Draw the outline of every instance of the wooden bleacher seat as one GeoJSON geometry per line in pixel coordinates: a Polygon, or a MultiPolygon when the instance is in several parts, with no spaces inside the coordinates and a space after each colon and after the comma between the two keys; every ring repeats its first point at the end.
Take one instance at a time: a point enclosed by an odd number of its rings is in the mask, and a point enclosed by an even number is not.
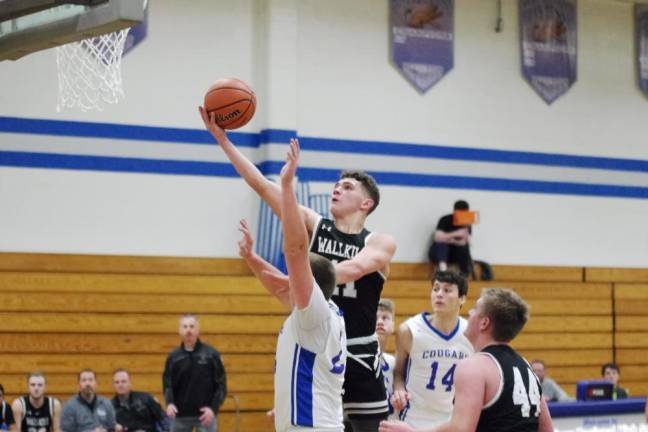
{"type": "MultiPolygon", "coordinates": [[[[0,377],[9,398],[25,391],[25,372],[42,369],[48,376],[50,393],[65,399],[76,392],[78,370],[92,366],[98,373],[100,394],[112,394],[111,373],[117,367],[129,368],[135,387],[162,397],[161,375],[167,353],[178,345],[177,325],[179,316],[187,312],[199,313],[203,339],[220,350],[227,371],[230,394],[238,399],[240,431],[270,431],[273,425],[264,412],[272,407],[274,353],[277,333],[286,313],[278,303],[269,297],[241,260],[228,259],[99,256],[37,254],[0,254],[0,377]]],[[[540,358],[546,362],[548,374],[573,395],[575,381],[599,377],[601,364],[616,358],[622,369],[622,384],[629,387],[633,395],[648,394],[648,309],[648,283],[639,281],[643,272],[594,272],[577,267],[494,266],[496,281],[470,281],[466,314],[484,286],[513,287],[530,304],[532,319],[513,345],[529,359],[540,358]],[[633,283],[621,282],[631,276],[633,283]]],[[[425,263],[394,264],[383,294],[396,302],[397,323],[430,307],[429,266],[425,263]]],[[[237,408],[233,397],[228,397],[219,420],[222,431],[235,430],[237,408]]],[[[393,338],[388,347],[394,349],[393,338]]]]}

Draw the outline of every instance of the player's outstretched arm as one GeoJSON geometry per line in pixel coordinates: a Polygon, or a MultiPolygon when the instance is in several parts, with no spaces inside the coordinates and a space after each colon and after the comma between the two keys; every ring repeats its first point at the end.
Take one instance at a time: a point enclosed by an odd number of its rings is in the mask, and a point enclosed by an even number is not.
{"type": "Polygon", "coordinates": [[[341,284],[357,280],[367,274],[378,271],[383,273],[387,278],[389,271],[389,264],[396,250],[396,243],[394,237],[388,234],[373,233],[369,238],[365,246],[356,256],[349,260],[343,261],[335,265],[336,275],[336,283],[341,284]]]}
{"type": "Polygon", "coordinates": [[[287,284],[278,282],[283,280],[277,276],[284,276],[282,272],[271,264],[256,254],[253,249],[253,239],[246,219],[241,219],[239,225],[239,230],[243,236],[239,243],[239,254],[246,262],[257,278],[270,294],[274,296],[285,306],[290,309],[291,307],[289,293],[287,284]]]}
{"type": "MultiPolygon", "coordinates": [[[[246,182],[272,209],[275,214],[280,217],[280,206],[281,194],[279,185],[267,179],[252,162],[239,151],[233,143],[229,140],[225,131],[217,123],[213,114],[209,115],[201,105],[199,111],[205,126],[217,142],[224,152],[238,173],[246,182]]],[[[304,220],[310,233],[313,230],[318,218],[318,214],[311,209],[301,206],[300,208],[304,215],[304,220]]]]}
{"type": "Polygon", "coordinates": [[[393,376],[394,381],[393,388],[393,393],[390,401],[396,412],[400,411],[405,408],[410,397],[405,387],[404,377],[408,358],[411,351],[412,341],[412,334],[407,324],[403,323],[399,327],[396,337],[396,357],[393,376]]]}
{"type": "Polygon", "coordinates": [[[485,377],[482,371],[485,366],[478,356],[472,356],[458,363],[454,376],[455,394],[455,401],[451,418],[448,422],[433,428],[415,429],[402,422],[386,421],[381,422],[378,432],[475,432],[483,405],[486,385],[485,377]]]}
{"type": "Polygon", "coordinates": [[[288,272],[290,289],[294,303],[299,309],[304,309],[309,305],[313,287],[313,277],[309,259],[308,242],[308,234],[297,201],[293,187],[293,183],[296,173],[299,157],[299,142],[295,139],[291,139],[290,145],[285,164],[281,171],[280,177],[281,187],[281,210],[284,239],[284,252],[288,272]]]}

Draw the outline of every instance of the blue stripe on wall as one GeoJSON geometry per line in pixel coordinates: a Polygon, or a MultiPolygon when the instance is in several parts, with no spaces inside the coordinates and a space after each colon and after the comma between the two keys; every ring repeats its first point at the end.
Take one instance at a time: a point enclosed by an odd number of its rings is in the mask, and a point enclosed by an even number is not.
{"type": "Polygon", "coordinates": [[[205,176],[238,177],[238,174],[230,163],[164,160],[117,157],[74,155],[43,153],[0,151],[0,166],[59,169],[123,172],[205,176]]]}
{"type": "MultiPolygon", "coordinates": [[[[103,123],[63,121],[57,120],[31,119],[0,116],[0,132],[79,137],[130,140],[215,145],[215,141],[206,130],[158,127],[103,123]]],[[[277,136],[284,138],[280,131],[275,131],[263,134],[244,132],[229,132],[228,135],[233,142],[244,147],[258,147],[260,142],[260,136],[265,138],[277,136]]]]}
{"type": "MultiPolygon", "coordinates": [[[[648,160],[584,156],[535,152],[528,152],[414,144],[393,142],[366,141],[310,137],[300,137],[300,143],[303,150],[330,152],[441,159],[520,164],[612,170],[621,171],[648,172],[648,160]]],[[[207,131],[200,129],[185,129],[103,123],[20,118],[0,116],[0,132],[115,139],[136,140],[213,145],[214,141],[207,131]]],[[[293,130],[267,129],[258,133],[240,132],[228,132],[230,139],[238,145],[246,147],[257,147],[261,144],[270,143],[288,143],[290,139],[298,134],[293,130]]]]}
{"type": "MultiPolygon", "coordinates": [[[[648,199],[648,188],[642,187],[543,181],[506,179],[385,172],[370,172],[380,185],[478,190],[513,192],[631,198],[648,199]]],[[[96,156],[66,155],[62,154],[0,151],[0,166],[61,169],[123,172],[225,177],[239,177],[230,163],[165,160],[96,156]]],[[[338,178],[340,171],[335,169],[326,169],[301,167],[298,171],[299,180],[310,182],[335,182],[338,178]]],[[[270,161],[258,165],[264,175],[278,174],[284,162],[270,161]]]]}
{"type": "Polygon", "coordinates": [[[460,160],[520,164],[600,169],[620,171],[629,171],[648,172],[648,161],[643,160],[554,154],[548,153],[482,149],[433,145],[425,145],[401,143],[380,142],[304,137],[300,137],[300,145],[303,150],[348,153],[359,153],[377,155],[460,160]]]}

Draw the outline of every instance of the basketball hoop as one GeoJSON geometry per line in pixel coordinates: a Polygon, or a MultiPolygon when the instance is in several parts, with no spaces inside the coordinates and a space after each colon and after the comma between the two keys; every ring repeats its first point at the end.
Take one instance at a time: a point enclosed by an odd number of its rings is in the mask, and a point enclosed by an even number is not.
{"type": "Polygon", "coordinates": [[[56,47],[59,87],[57,109],[80,107],[84,111],[95,109],[101,111],[104,104],[114,104],[125,97],[122,85],[121,64],[125,41],[130,28],[117,31],[56,47]]]}

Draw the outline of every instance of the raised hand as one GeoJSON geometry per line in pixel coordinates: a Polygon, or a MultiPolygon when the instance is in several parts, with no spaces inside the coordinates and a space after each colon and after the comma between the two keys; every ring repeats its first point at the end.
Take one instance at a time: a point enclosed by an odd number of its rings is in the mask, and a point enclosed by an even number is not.
{"type": "Polygon", "coordinates": [[[226,134],[225,130],[220,127],[216,122],[215,113],[208,113],[203,106],[199,106],[198,109],[204,124],[206,128],[219,143],[220,144],[222,140],[226,139],[226,134]]]}
{"type": "Polygon", "coordinates": [[[280,175],[281,180],[283,185],[292,185],[293,180],[295,176],[298,164],[300,149],[298,140],[296,138],[292,138],[290,143],[289,150],[286,157],[286,162],[282,168],[280,175]]]}
{"type": "Polygon", "coordinates": [[[239,255],[244,258],[250,256],[253,252],[253,246],[254,242],[247,222],[245,219],[241,219],[239,223],[239,227],[238,229],[243,235],[242,239],[238,241],[239,249],[239,255]]]}

